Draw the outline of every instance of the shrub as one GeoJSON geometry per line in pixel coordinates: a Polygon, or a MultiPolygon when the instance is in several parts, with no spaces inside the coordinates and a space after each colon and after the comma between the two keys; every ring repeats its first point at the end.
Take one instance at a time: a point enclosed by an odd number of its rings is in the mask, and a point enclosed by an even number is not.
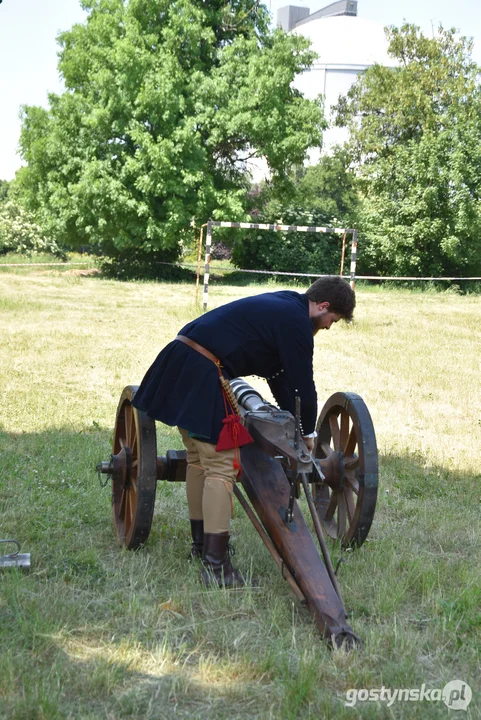
{"type": "Polygon", "coordinates": [[[44,236],[40,227],[36,224],[32,215],[19,205],[12,201],[8,201],[0,206],[0,253],[14,252],[24,254],[29,256],[33,253],[46,252],[66,260],[66,252],[59,247],[55,241],[44,236]]]}
{"type": "Polygon", "coordinates": [[[221,242],[217,242],[212,245],[211,254],[211,259],[216,260],[222,260],[229,261],[232,257],[232,250],[225,243],[221,242]]]}

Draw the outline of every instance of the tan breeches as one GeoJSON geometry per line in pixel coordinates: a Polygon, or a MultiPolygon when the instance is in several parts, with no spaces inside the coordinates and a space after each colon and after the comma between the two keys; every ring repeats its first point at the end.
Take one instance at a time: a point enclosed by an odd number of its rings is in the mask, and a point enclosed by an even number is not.
{"type": "Polygon", "coordinates": [[[236,481],[237,471],[233,469],[234,450],[229,450],[217,452],[214,444],[203,442],[189,436],[186,430],[178,428],[187,451],[186,489],[190,520],[204,520],[204,532],[214,534],[228,531],[232,510],[232,503],[233,485],[236,481]]]}

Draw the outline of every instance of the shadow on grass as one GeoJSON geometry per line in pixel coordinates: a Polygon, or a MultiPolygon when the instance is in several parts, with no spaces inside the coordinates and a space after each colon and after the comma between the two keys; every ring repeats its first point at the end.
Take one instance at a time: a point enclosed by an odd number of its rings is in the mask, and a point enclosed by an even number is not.
{"type": "Polygon", "coordinates": [[[408,452],[404,454],[389,454],[380,456],[380,464],[381,486],[387,484],[389,489],[397,491],[408,498],[421,498],[450,497],[454,494],[458,496],[461,504],[474,492],[479,494],[479,482],[481,478],[481,472],[475,473],[455,470],[448,464],[444,465],[431,462],[419,452],[408,452]]]}
{"type": "MultiPolygon", "coordinates": [[[[33,720],[48,717],[137,717],[164,718],[178,714],[224,719],[227,701],[231,717],[266,716],[273,707],[280,717],[298,717],[311,706],[314,682],[327,652],[308,614],[293,609],[290,593],[246,517],[235,517],[234,526],[240,532],[238,545],[264,579],[260,593],[205,592],[197,583],[198,568],[185,561],[189,545],[188,520],[183,483],[160,483],[152,531],[147,547],[134,554],[118,548],[112,528],[109,488],[100,489],[95,464],[110,457],[111,431],[94,426],[78,431],[63,428],[30,434],[0,433],[1,476],[0,481],[0,536],[16,536],[32,555],[32,572],[11,571],[2,575],[0,640],[4,649],[0,660],[1,716],[33,720]],[[313,668],[306,666],[305,676],[287,662],[296,647],[313,648],[313,633],[317,640],[312,651],[313,668]]],[[[421,597],[436,588],[436,622],[443,623],[464,643],[480,625],[476,592],[460,594],[460,584],[469,585],[475,537],[465,532],[479,500],[478,477],[427,464],[419,454],[382,456],[379,501],[370,539],[358,553],[351,553],[346,567],[340,570],[341,587],[356,585],[355,600],[351,602],[355,631],[390,623],[393,617],[411,616],[420,627],[429,627],[421,597]],[[447,578],[439,574],[447,564],[453,571],[447,578]]],[[[344,708],[328,686],[322,701],[317,697],[315,708],[325,707],[324,717],[344,717],[344,708]],[[337,714],[327,714],[332,704],[337,714]]]]}
{"type": "MultiPolygon", "coordinates": [[[[1,692],[0,707],[1,718],[20,720],[44,720],[48,718],[128,718],[158,720],[173,717],[226,718],[226,701],[229,706],[229,717],[249,717],[248,707],[255,705],[263,691],[263,686],[253,679],[231,681],[213,678],[222,674],[222,670],[213,671],[211,681],[203,672],[200,678],[195,666],[196,657],[191,650],[164,651],[160,654],[156,646],[153,650],[152,672],[143,672],[134,668],[139,659],[126,658],[125,640],[77,633],[68,639],[65,628],[39,626],[21,621],[21,641],[9,648],[12,652],[11,662],[0,661],[4,677],[15,674],[16,682],[8,688],[0,681],[1,692]],[[36,647],[34,652],[25,646],[28,642],[36,647]]],[[[287,709],[284,718],[297,717],[287,709]]],[[[145,655],[152,651],[152,647],[145,643],[145,655]]],[[[10,622],[19,624],[19,617],[13,617],[10,622]]],[[[20,592],[17,599],[23,600],[20,592]]]]}
{"type": "MultiPolygon", "coordinates": [[[[2,460],[2,473],[0,477],[0,517],[1,537],[16,536],[26,548],[26,543],[65,544],[76,534],[83,538],[78,547],[96,543],[111,545],[112,536],[110,504],[111,500],[109,476],[97,476],[96,464],[110,459],[113,430],[100,428],[95,424],[80,431],[56,428],[40,433],[11,434],[0,428],[0,456],[2,460]]],[[[421,509],[435,503],[444,504],[461,524],[463,513],[478,508],[480,474],[461,472],[429,462],[419,453],[381,455],[378,507],[402,511],[402,502],[421,509]]],[[[161,482],[157,493],[156,511],[152,531],[154,535],[165,533],[176,517],[182,520],[182,530],[188,532],[188,520],[184,484],[161,482]],[[162,517],[163,505],[166,517],[162,517]]],[[[158,443],[157,454],[164,454],[168,448],[181,448],[182,444],[175,430],[157,423],[158,443]]],[[[375,533],[377,524],[375,516],[371,535],[375,533]]]]}

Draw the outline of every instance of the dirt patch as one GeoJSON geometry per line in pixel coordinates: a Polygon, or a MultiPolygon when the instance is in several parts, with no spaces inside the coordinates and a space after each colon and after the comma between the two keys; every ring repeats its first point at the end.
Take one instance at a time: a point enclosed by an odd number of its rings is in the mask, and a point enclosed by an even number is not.
{"type": "Polygon", "coordinates": [[[83,277],[94,276],[100,274],[100,270],[97,268],[86,268],[82,269],[72,269],[63,271],[61,270],[43,270],[31,273],[37,275],[43,275],[68,276],[83,277]]]}
{"type": "Polygon", "coordinates": [[[77,276],[91,276],[100,274],[100,270],[97,268],[88,268],[84,269],[73,269],[66,271],[62,274],[66,275],[77,276]]]}

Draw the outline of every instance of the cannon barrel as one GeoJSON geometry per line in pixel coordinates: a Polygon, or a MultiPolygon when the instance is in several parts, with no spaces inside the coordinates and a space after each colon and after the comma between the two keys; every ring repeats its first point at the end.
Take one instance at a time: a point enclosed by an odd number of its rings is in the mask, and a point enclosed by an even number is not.
{"type": "Polygon", "coordinates": [[[285,468],[295,474],[299,472],[312,473],[312,459],[303,441],[296,442],[296,425],[294,417],[290,412],[283,410],[264,400],[259,392],[253,388],[243,378],[236,378],[229,383],[239,405],[239,411],[245,426],[257,445],[265,452],[273,457],[280,459],[285,468]]]}
{"type": "Polygon", "coordinates": [[[253,388],[242,378],[236,378],[230,382],[230,384],[238,403],[241,407],[247,411],[255,412],[260,411],[267,411],[276,409],[274,406],[264,400],[259,392],[253,388]]]}

